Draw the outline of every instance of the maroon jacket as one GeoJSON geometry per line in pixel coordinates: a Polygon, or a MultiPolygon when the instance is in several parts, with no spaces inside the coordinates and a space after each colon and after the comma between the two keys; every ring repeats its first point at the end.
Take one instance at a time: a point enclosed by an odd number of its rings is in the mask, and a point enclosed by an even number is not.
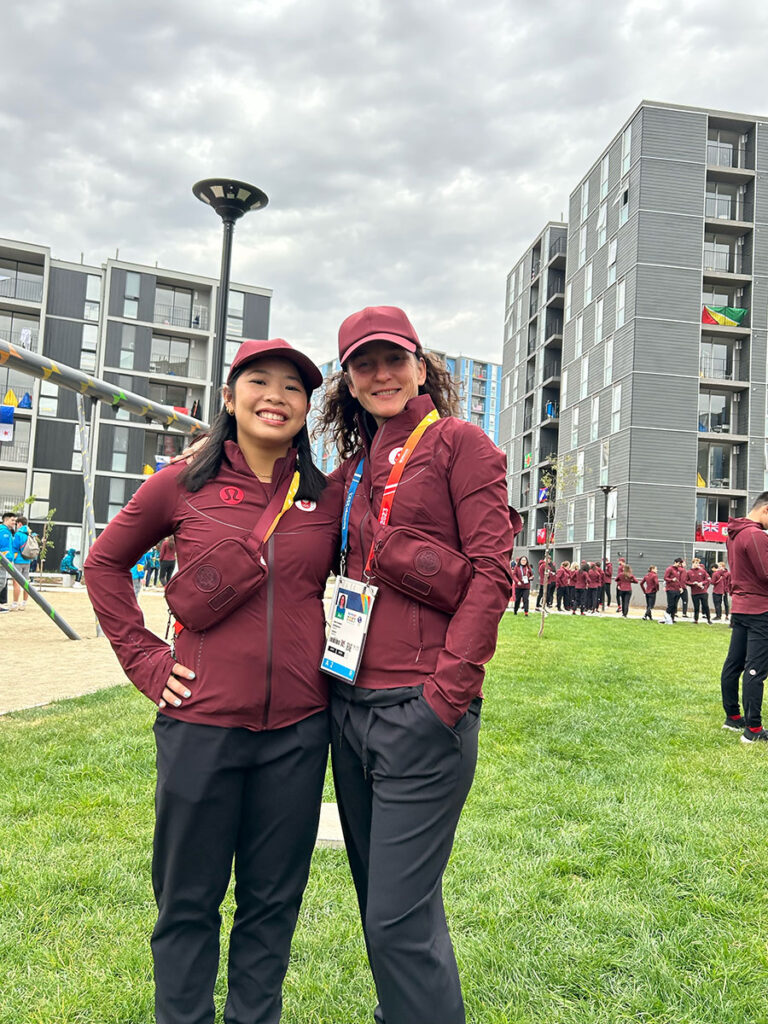
{"type": "Polygon", "coordinates": [[[768,611],[768,535],[757,522],[746,518],[730,518],[728,524],[728,534],[726,542],[731,577],[732,611],[739,614],[761,614],[768,611]]]}
{"type": "Polygon", "coordinates": [[[557,570],[555,578],[556,585],[558,588],[562,588],[570,586],[570,580],[571,576],[569,568],[562,567],[557,570]]]}
{"type": "Polygon", "coordinates": [[[545,560],[541,560],[538,566],[539,584],[543,587],[546,576],[547,583],[551,582],[556,573],[555,567],[551,562],[547,563],[545,560]]]}
{"type": "Polygon", "coordinates": [[[698,595],[707,594],[711,579],[707,571],[702,566],[686,570],[686,583],[690,588],[692,595],[698,595]]]}
{"type": "Polygon", "coordinates": [[[529,565],[523,567],[519,565],[513,571],[513,581],[516,588],[521,590],[530,589],[533,577],[533,568],[529,565]],[[525,574],[525,581],[522,579],[525,574]]]}
{"type": "Polygon", "coordinates": [[[610,584],[612,579],[613,566],[611,561],[607,561],[603,568],[603,582],[606,584],[610,584]]]}
{"type": "Polygon", "coordinates": [[[664,577],[665,587],[668,592],[675,592],[680,593],[684,588],[686,575],[686,571],[681,565],[673,564],[665,569],[664,577]]]}
{"type": "Polygon", "coordinates": [[[728,594],[731,592],[730,587],[731,580],[729,571],[725,569],[716,569],[712,575],[712,590],[713,594],[728,594]]]}
{"type": "Polygon", "coordinates": [[[633,574],[626,578],[621,572],[617,577],[616,581],[618,592],[624,592],[631,591],[633,583],[637,583],[639,582],[633,574]]]}
{"type": "Polygon", "coordinates": [[[160,550],[159,557],[161,561],[175,561],[176,557],[176,552],[175,545],[171,543],[168,539],[165,539],[162,544],[160,550]]]}
{"type": "MultiPolygon", "coordinates": [[[[505,456],[480,428],[451,416],[433,423],[423,435],[406,466],[394,498],[390,526],[410,525],[463,552],[472,563],[473,577],[461,605],[452,616],[415,601],[372,578],[379,587],[357,684],[361,688],[380,689],[422,684],[424,697],[441,719],[452,726],[481,692],[485,664],[494,655],[499,621],[508,604],[511,587],[510,558],[514,539],[508,511],[505,456]]],[[[365,445],[365,467],[350,514],[347,574],[360,580],[377,525],[384,490],[395,456],[419,421],[434,407],[428,394],[411,399],[401,413],[385,422],[365,445]]],[[[354,455],[333,472],[348,484],[360,460],[354,455]]]]}
{"type": "MultiPolygon", "coordinates": [[[[184,629],[177,638],[175,660],[197,673],[190,686],[193,696],[179,708],[166,707],[162,713],[188,722],[259,730],[286,727],[328,706],[328,680],[319,670],[325,638],[324,593],[327,578],[337,559],[343,488],[331,480],[317,503],[296,503],[280,520],[264,551],[270,572],[262,588],[215,628],[200,633],[184,629]]],[[[188,492],[178,480],[185,463],[173,464],[147,479],[122,511],[112,520],[91,549],[85,565],[88,592],[101,625],[129,679],[153,702],[158,702],[175,661],[167,644],[147,628],[134,595],[129,569],[158,539],[174,534],[180,570],[223,538],[248,536],[278,486],[284,486],[294,469],[296,451],[275,463],[272,484],[263,485],[250,470],[237,444],[228,440],[219,474],[196,493],[188,492]]]]}
{"type": "Polygon", "coordinates": [[[587,576],[587,589],[598,589],[602,587],[603,583],[603,573],[602,569],[596,566],[589,569],[587,576]]]}
{"type": "Polygon", "coordinates": [[[659,592],[659,580],[656,572],[648,572],[640,582],[641,589],[647,594],[659,592]]]}
{"type": "Polygon", "coordinates": [[[579,568],[576,570],[573,582],[574,589],[587,589],[588,576],[588,572],[579,568]]]}

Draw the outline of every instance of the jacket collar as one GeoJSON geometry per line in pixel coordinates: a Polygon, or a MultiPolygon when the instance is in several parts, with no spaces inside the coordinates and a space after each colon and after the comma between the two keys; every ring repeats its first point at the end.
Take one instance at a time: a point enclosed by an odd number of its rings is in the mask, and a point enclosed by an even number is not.
{"type": "MultiPolygon", "coordinates": [[[[228,439],[224,444],[223,455],[234,472],[250,477],[255,477],[237,443],[228,439]]],[[[297,455],[297,449],[291,447],[285,457],[277,460],[274,465],[271,484],[273,488],[294,471],[297,455]]]]}
{"type": "Polygon", "coordinates": [[[406,439],[413,430],[435,406],[430,395],[424,394],[410,399],[400,413],[386,420],[376,431],[374,435],[370,438],[366,425],[366,419],[360,410],[357,415],[358,428],[363,439],[366,456],[370,456],[372,451],[381,444],[393,442],[406,439]]]}

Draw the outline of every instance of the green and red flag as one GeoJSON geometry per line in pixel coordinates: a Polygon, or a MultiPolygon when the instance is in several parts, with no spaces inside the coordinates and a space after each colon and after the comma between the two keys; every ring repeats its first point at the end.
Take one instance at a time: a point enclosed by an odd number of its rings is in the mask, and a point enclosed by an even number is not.
{"type": "Polygon", "coordinates": [[[735,327],[733,326],[739,326],[749,310],[745,308],[722,306],[715,306],[703,305],[701,321],[704,324],[735,327]]]}

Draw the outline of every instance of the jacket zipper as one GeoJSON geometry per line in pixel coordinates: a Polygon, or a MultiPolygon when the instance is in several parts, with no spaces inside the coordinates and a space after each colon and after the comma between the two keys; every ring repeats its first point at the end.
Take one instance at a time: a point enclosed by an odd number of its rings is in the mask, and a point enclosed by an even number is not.
{"type": "Polygon", "coordinates": [[[418,613],[419,647],[415,660],[415,664],[419,662],[423,649],[424,644],[423,639],[423,607],[421,602],[416,602],[418,613]]]}
{"type": "Polygon", "coordinates": [[[274,583],[273,568],[274,536],[270,536],[266,549],[266,559],[268,571],[267,581],[267,616],[266,631],[267,635],[266,668],[266,688],[262,726],[265,730],[267,727],[271,701],[272,679],[272,657],[273,635],[274,605],[274,583]]]}

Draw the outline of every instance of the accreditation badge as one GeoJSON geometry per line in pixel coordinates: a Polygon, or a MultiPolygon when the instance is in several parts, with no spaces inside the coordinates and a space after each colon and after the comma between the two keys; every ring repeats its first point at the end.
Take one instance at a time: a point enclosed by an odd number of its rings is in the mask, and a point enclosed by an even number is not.
{"type": "Polygon", "coordinates": [[[373,606],[378,590],[375,586],[340,575],[337,579],[332,604],[328,635],[320,668],[323,672],[354,686],[361,661],[373,606]]]}

